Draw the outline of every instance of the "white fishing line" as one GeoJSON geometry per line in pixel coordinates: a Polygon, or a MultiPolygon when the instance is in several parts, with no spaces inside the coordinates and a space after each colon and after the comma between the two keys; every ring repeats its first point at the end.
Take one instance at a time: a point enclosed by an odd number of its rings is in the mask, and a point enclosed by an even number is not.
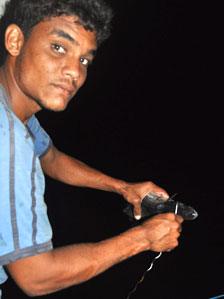
{"type": "MultiPolygon", "coordinates": [[[[162,256],[162,252],[159,252],[159,254],[153,258],[153,259],[150,265],[146,271],[144,272],[142,276],[137,282],[133,289],[131,290],[126,298],[126,299],[130,299],[130,298],[136,291],[139,285],[140,284],[142,283],[147,273],[147,272],[151,271],[156,260],[157,260],[162,256]]],[[[174,213],[175,213],[176,216],[178,212],[178,202],[176,202],[175,209],[174,213]]]]}

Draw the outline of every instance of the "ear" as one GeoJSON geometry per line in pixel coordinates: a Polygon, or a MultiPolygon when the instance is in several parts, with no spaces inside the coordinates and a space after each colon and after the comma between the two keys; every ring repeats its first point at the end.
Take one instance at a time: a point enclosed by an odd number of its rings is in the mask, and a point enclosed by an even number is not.
{"type": "Polygon", "coordinates": [[[14,57],[19,55],[21,51],[21,49],[24,43],[24,35],[21,29],[15,24],[10,24],[7,28],[5,34],[5,47],[9,54],[14,57]]]}

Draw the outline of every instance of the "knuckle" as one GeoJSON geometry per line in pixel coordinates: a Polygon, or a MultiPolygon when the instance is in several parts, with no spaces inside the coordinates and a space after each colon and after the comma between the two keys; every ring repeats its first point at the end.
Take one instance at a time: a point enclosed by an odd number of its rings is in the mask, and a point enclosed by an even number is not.
{"type": "Polygon", "coordinates": [[[173,228],[178,229],[179,229],[180,226],[179,223],[175,222],[173,222],[173,228]]]}
{"type": "Polygon", "coordinates": [[[166,214],[168,219],[172,221],[176,220],[175,219],[175,214],[171,213],[168,213],[166,214]]]}
{"type": "Polygon", "coordinates": [[[176,234],[176,238],[179,238],[180,237],[180,233],[178,231],[176,234]]]}
{"type": "Polygon", "coordinates": [[[173,242],[173,247],[177,247],[179,244],[178,240],[176,238],[173,242]]]}

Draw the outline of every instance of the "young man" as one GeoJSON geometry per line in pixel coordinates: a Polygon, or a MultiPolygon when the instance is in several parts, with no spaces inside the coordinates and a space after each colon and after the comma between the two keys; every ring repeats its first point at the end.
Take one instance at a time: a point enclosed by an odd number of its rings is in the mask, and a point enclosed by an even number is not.
{"type": "Polygon", "coordinates": [[[34,296],[50,293],[82,282],[91,278],[119,262],[143,251],[149,250],[158,251],[168,251],[177,246],[181,228],[182,218],[173,214],[165,214],[156,216],[142,224],[115,237],[97,243],[79,244],[53,249],[51,241],[52,235],[44,201],[44,178],[42,170],[49,176],[71,185],[88,187],[120,193],[134,208],[135,216],[139,219],[141,199],[148,193],[152,192],[163,196],[164,200],[169,196],[163,189],[150,182],[132,184],[112,178],[61,152],[55,148],[46,132],[42,129],[34,115],[43,108],[58,112],[64,110],[86,80],[88,66],[94,58],[94,54],[102,41],[108,37],[111,17],[111,10],[100,0],[41,0],[37,1],[25,0],[7,2],[4,14],[0,21],[2,33],[1,38],[5,46],[1,53],[3,64],[0,70],[0,236],[0,283],[5,281],[6,274],[3,268],[8,271],[20,288],[29,295],[34,296]]]}

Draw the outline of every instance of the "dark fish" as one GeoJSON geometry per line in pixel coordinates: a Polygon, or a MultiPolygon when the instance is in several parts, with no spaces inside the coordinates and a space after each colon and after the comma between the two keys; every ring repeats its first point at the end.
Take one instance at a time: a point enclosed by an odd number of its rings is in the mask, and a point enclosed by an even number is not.
{"type": "MultiPolygon", "coordinates": [[[[155,194],[150,193],[144,197],[142,201],[141,208],[142,206],[142,219],[144,218],[148,218],[154,215],[164,213],[174,213],[179,215],[183,217],[184,220],[193,220],[197,218],[198,214],[195,209],[190,206],[188,206],[181,202],[171,199],[175,196],[169,198],[168,200],[164,201],[164,198],[156,196],[155,194]]],[[[133,210],[132,205],[128,204],[128,206],[124,209],[124,213],[128,215],[131,220],[135,219],[134,218],[133,210]]]]}

